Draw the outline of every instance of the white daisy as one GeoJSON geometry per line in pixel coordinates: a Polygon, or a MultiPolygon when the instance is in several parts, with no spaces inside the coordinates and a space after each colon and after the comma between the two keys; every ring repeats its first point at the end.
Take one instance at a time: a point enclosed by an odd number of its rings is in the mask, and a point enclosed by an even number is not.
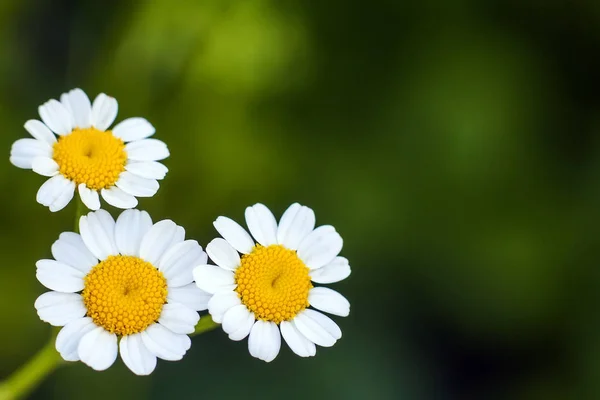
{"type": "Polygon", "coordinates": [[[63,232],[52,247],[53,260],[41,260],[36,263],[38,280],[51,291],[40,295],[35,303],[39,318],[55,326],[63,326],[56,339],[56,349],[66,361],[81,361],[96,370],[105,370],[115,362],[119,348],[124,363],[137,375],[148,375],[154,370],[158,358],[171,361],[180,360],[190,347],[191,341],[187,335],[193,332],[199,320],[198,311],[206,309],[210,295],[197,288],[193,282],[192,267],[207,262],[207,255],[196,241],[184,240],[185,230],[170,220],[164,220],[153,224],[147,212],[136,210],[125,210],[115,221],[106,210],[100,210],[81,217],[79,224],[81,235],[71,232],[63,232]]]}
{"type": "Polygon", "coordinates": [[[38,108],[41,120],[28,120],[24,126],[33,138],[18,139],[11,147],[10,163],[20,168],[30,169],[41,175],[50,177],[40,188],[37,194],[37,201],[54,212],[62,209],[72,200],[76,187],[83,202],[89,209],[96,210],[100,208],[99,192],[107,203],[122,209],[133,208],[138,204],[136,197],[152,197],[160,187],[157,181],[164,178],[168,170],[163,164],[156,162],[169,156],[168,148],[162,141],[147,138],[155,133],[155,128],[144,118],[129,118],[117,124],[112,130],[107,130],[117,116],[118,107],[117,100],[102,93],[97,96],[92,104],[86,94],[80,88],[61,95],[61,102],[51,99],[38,108]]]}
{"type": "Polygon", "coordinates": [[[271,361],[279,354],[282,336],[293,352],[302,357],[314,356],[316,352],[315,344],[326,347],[332,346],[341,336],[341,330],[333,320],[309,306],[334,315],[345,316],[349,314],[350,304],[340,293],[325,287],[313,287],[312,282],[324,284],[341,281],[350,275],[350,267],[347,259],[337,256],[342,248],[343,240],[332,226],[321,226],[315,229],[315,214],[310,208],[294,203],[286,210],[278,225],[275,218],[266,206],[259,204],[247,208],[245,212],[246,223],[257,244],[243,227],[227,217],[218,217],[213,224],[223,238],[216,238],[209,243],[206,249],[209,256],[217,265],[200,265],[192,271],[198,288],[213,295],[208,303],[208,309],[214,321],[220,323],[230,339],[238,341],[249,335],[248,347],[251,355],[267,362],[271,361]]]}

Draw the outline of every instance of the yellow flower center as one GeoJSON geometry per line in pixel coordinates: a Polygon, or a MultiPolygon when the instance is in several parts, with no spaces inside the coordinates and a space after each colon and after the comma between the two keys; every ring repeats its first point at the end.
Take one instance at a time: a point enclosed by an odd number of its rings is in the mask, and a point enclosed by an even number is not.
{"type": "Polygon", "coordinates": [[[88,188],[96,190],[113,186],[118,179],[119,175],[124,171],[127,158],[124,142],[113,135],[111,131],[102,131],[92,128],[81,129],[77,128],[67,135],[59,137],[53,148],[53,159],[59,166],[59,171],[63,176],[77,184],[85,183],[88,188]]]}
{"type": "Polygon", "coordinates": [[[85,286],[82,293],[87,315],[93,319],[94,323],[117,335],[127,335],[142,332],[151,324],[158,320],[167,297],[167,283],[161,272],[156,269],[153,265],[137,257],[117,255],[109,257],[92,268],[84,279],[85,286]]]}
{"type": "Polygon", "coordinates": [[[267,247],[256,245],[251,253],[241,257],[241,265],[235,272],[236,291],[240,297],[243,304],[247,306],[254,314],[257,319],[274,322],[278,324],[282,321],[291,320],[301,311],[308,307],[308,294],[312,286],[309,274],[309,270],[298,257],[295,251],[287,249],[280,245],[271,245],[267,247]]]}

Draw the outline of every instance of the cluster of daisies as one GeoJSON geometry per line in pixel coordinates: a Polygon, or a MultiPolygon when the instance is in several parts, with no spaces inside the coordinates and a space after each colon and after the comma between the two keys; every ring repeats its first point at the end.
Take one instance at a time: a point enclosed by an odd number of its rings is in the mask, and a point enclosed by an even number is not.
{"type": "Polygon", "coordinates": [[[282,337],[293,352],[302,357],[315,356],[317,346],[332,347],[342,334],[337,324],[322,312],[338,316],[348,316],[350,304],[339,292],[317,284],[334,283],[347,278],[351,272],[348,260],[339,256],[344,241],[330,225],[315,227],[314,210],[296,203],[289,207],[278,222],[267,206],[256,204],[245,209],[246,229],[232,219],[220,216],[213,223],[220,236],[203,248],[195,240],[185,239],[185,229],[170,220],[154,222],[147,212],[134,209],[138,203],[137,197],[152,197],[169,170],[159,161],[169,157],[169,150],[163,141],[150,138],[156,130],[145,118],[127,118],[109,129],[117,116],[118,102],[113,98],[101,93],[92,102],[80,88],[61,95],[60,100],[51,99],[38,108],[40,118],[27,121],[24,126],[32,137],[17,140],[12,146],[10,160],[17,167],[31,170],[48,178],[38,190],[37,201],[54,212],[61,210],[78,194],[83,204],[92,211],[79,219],[79,233],[63,231],[51,248],[52,258],[37,261],[37,278],[49,291],[39,296],[35,303],[39,317],[54,326],[62,327],[56,339],[56,349],[65,360],[83,362],[96,370],[105,370],[114,363],[119,352],[128,369],[139,375],[149,375],[156,367],[157,359],[180,361],[192,344],[190,338],[200,318],[198,312],[207,310],[231,340],[239,341],[248,337],[249,353],[269,363],[279,354],[282,337]],[[106,203],[125,210],[115,219],[101,207],[100,195],[106,203]]]}

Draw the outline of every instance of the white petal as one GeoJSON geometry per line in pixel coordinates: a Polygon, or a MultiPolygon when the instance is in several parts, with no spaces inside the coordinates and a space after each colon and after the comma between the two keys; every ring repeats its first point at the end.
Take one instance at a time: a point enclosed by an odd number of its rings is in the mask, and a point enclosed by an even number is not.
{"type": "Polygon", "coordinates": [[[222,325],[223,330],[228,334],[230,339],[236,341],[242,340],[247,337],[254,324],[255,320],[254,314],[249,311],[245,305],[241,304],[231,308],[223,314],[222,325]]]}
{"type": "Polygon", "coordinates": [[[185,236],[185,232],[184,228],[178,225],[174,235],[171,240],[171,242],[168,247],[174,246],[176,244],[184,241],[185,236]]]}
{"type": "Polygon", "coordinates": [[[179,303],[174,303],[172,304],[168,303],[164,305],[158,322],[172,331],[172,332],[180,334],[189,334],[194,332],[196,324],[197,324],[200,318],[197,312],[179,303]]]}
{"type": "Polygon", "coordinates": [[[275,323],[259,320],[254,325],[251,330],[248,343],[249,351],[252,356],[267,362],[269,362],[275,359],[279,352],[281,344],[281,337],[279,329],[275,323]]]}
{"type": "Polygon", "coordinates": [[[92,106],[91,125],[104,132],[112,124],[118,113],[118,104],[115,98],[110,97],[103,93],[100,93],[95,99],[92,106]]]}
{"type": "Polygon", "coordinates": [[[221,292],[216,294],[209,300],[208,307],[209,312],[211,315],[213,320],[218,323],[222,322],[223,315],[230,309],[233,307],[242,304],[236,292],[229,291],[227,292],[221,292]]]}
{"type": "Polygon", "coordinates": [[[74,126],[80,128],[89,128],[91,125],[91,104],[87,95],[81,89],[77,88],[60,97],[63,104],[72,114],[74,122],[74,126]]]}
{"type": "Polygon", "coordinates": [[[143,178],[127,171],[125,171],[120,174],[119,178],[115,184],[118,188],[131,195],[138,197],[152,197],[159,190],[159,185],[156,180],[143,178]]]}
{"type": "Polygon", "coordinates": [[[264,246],[268,246],[277,243],[277,223],[275,218],[269,209],[262,204],[258,203],[253,206],[245,208],[245,219],[251,234],[256,240],[256,241],[264,246]]]}
{"type": "Polygon", "coordinates": [[[302,335],[294,325],[293,323],[286,321],[281,321],[280,326],[281,334],[292,351],[296,354],[302,357],[310,357],[316,355],[316,348],[315,344],[302,335]]]}
{"type": "Polygon", "coordinates": [[[49,206],[49,210],[52,212],[56,212],[61,210],[68,205],[74,196],[75,187],[75,183],[71,181],[67,181],[58,197],[54,199],[54,200],[49,206]]]}
{"type": "Polygon", "coordinates": [[[348,260],[343,257],[336,257],[333,261],[326,265],[318,269],[310,271],[311,281],[322,284],[326,284],[338,282],[345,279],[350,275],[351,271],[348,260]]]}
{"type": "Polygon", "coordinates": [[[209,301],[212,296],[212,294],[205,292],[197,287],[195,283],[191,283],[185,286],[169,288],[168,290],[167,299],[169,303],[179,303],[184,305],[187,307],[197,311],[207,310],[209,301]]]}
{"type": "Polygon", "coordinates": [[[160,259],[170,247],[179,242],[183,241],[182,230],[172,220],[163,220],[154,224],[142,239],[140,247],[140,257],[156,266],[159,264],[160,259]]]}
{"type": "Polygon", "coordinates": [[[141,243],[142,239],[152,226],[152,221],[150,216],[146,211],[134,210],[125,210],[118,216],[115,226],[115,240],[117,248],[121,255],[139,256],[141,243]]]}
{"type": "Polygon", "coordinates": [[[61,175],[57,175],[45,181],[37,192],[36,199],[39,203],[45,206],[48,206],[54,202],[67,187],[69,181],[61,175]]]}
{"type": "Polygon", "coordinates": [[[98,192],[94,190],[87,188],[86,183],[82,183],[78,185],[78,190],[82,201],[86,206],[88,208],[92,210],[98,210],[100,207],[100,202],[98,192]]]}
{"type": "Polygon", "coordinates": [[[151,136],[155,133],[155,129],[146,119],[138,117],[130,118],[124,120],[115,126],[112,131],[115,136],[121,139],[125,142],[129,142],[147,138],[151,136]]]}
{"type": "Polygon", "coordinates": [[[125,167],[126,170],[134,174],[143,178],[160,180],[163,179],[168,171],[168,168],[161,163],[154,161],[148,161],[146,162],[132,162],[128,163],[125,167]]]}
{"type": "Polygon", "coordinates": [[[46,143],[53,147],[57,140],[56,137],[49,128],[40,121],[32,119],[27,121],[23,127],[29,132],[31,136],[38,140],[46,143]]]}
{"type": "Polygon", "coordinates": [[[73,197],[75,186],[74,182],[68,180],[61,175],[55,175],[42,184],[36,195],[36,200],[41,204],[48,207],[52,213],[60,210],[66,206],[73,197]]]}
{"type": "Polygon", "coordinates": [[[207,260],[207,256],[200,245],[194,240],[188,240],[176,244],[166,251],[159,261],[158,268],[163,274],[167,281],[169,288],[183,286],[194,281],[192,271],[198,265],[206,264],[207,260]]]}
{"type": "Polygon", "coordinates": [[[15,166],[22,169],[31,169],[32,165],[33,157],[25,157],[13,156],[12,153],[9,159],[10,163],[15,166]]]}
{"type": "Polygon", "coordinates": [[[126,335],[122,338],[119,345],[121,357],[126,366],[133,372],[138,375],[145,376],[153,372],[157,363],[157,357],[149,351],[143,342],[141,334],[126,335]]]}
{"type": "Polygon", "coordinates": [[[191,340],[189,336],[185,335],[179,335],[177,336],[180,344],[185,350],[186,351],[190,349],[191,345],[191,340]]]}
{"type": "Polygon", "coordinates": [[[80,270],[85,275],[99,262],[96,258],[88,249],[85,245],[79,234],[72,232],[63,232],[60,235],[58,240],[54,242],[51,249],[53,257],[58,261],[76,268],[80,270]]]}
{"type": "Polygon", "coordinates": [[[310,290],[308,298],[309,304],[315,308],[328,313],[344,317],[348,316],[350,311],[350,304],[347,299],[337,292],[331,289],[324,287],[315,287],[310,290]]]}
{"type": "Polygon", "coordinates": [[[41,156],[33,159],[32,164],[32,170],[40,175],[44,176],[51,177],[58,174],[59,170],[59,165],[51,158],[45,156],[41,156]]]}
{"type": "Polygon", "coordinates": [[[144,331],[141,334],[143,342],[151,353],[164,360],[173,361],[181,360],[189,348],[190,342],[189,337],[186,335],[177,334],[158,323],[156,323],[151,325],[144,331]]]}
{"type": "Polygon", "coordinates": [[[193,269],[193,276],[197,286],[204,291],[212,294],[223,291],[233,290],[236,286],[234,280],[234,275],[231,271],[225,270],[217,266],[209,265],[200,265],[193,269]]]}
{"type": "Polygon", "coordinates": [[[115,186],[113,186],[108,189],[102,189],[101,194],[105,201],[111,205],[118,208],[124,209],[128,209],[136,207],[139,201],[133,196],[127,193],[115,186]]]}
{"type": "Polygon", "coordinates": [[[66,361],[79,361],[78,346],[81,338],[96,327],[91,318],[87,317],[83,317],[72,321],[65,325],[60,331],[57,336],[55,344],[56,349],[66,361]]]}
{"type": "Polygon", "coordinates": [[[101,327],[97,327],[84,335],[81,339],[78,346],[78,353],[81,361],[92,368],[97,371],[102,371],[107,369],[115,362],[118,353],[117,336],[113,333],[107,331],[101,327]]]}
{"type": "Polygon", "coordinates": [[[115,243],[115,222],[111,215],[106,211],[102,209],[94,212],[90,212],[87,216],[82,216],[79,223],[81,236],[88,249],[100,260],[105,260],[108,256],[118,254],[118,250],[115,243]]]}
{"type": "Polygon", "coordinates": [[[144,139],[128,143],[125,147],[128,157],[128,159],[138,161],[158,161],[167,158],[170,154],[168,149],[165,143],[156,139],[144,139]]]}
{"type": "Polygon", "coordinates": [[[62,93],[60,97],[60,102],[65,108],[71,116],[74,125],[74,119],[72,110],[70,104],[68,100],[68,93],[62,93]]]}
{"type": "Polygon", "coordinates": [[[81,270],[66,264],[53,260],[40,260],[36,262],[36,278],[46,287],[55,291],[67,293],[73,293],[82,290],[84,287],[84,281],[83,279],[85,275],[81,270]]]}
{"type": "Polygon", "coordinates": [[[294,203],[286,210],[281,218],[278,228],[277,235],[278,243],[283,245],[287,248],[294,250],[298,249],[301,242],[307,235],[313,231],[315,224],[315,215],[313,210],[305,206],[301,206],[299,203],[294,203]]]}
{"type": "Polygon", "coordinates": [[[337,340],[341,338],[342,334],[341,331],[335,322],[323,314],[313,310],[307,309],[298,314],[292,322],[294,325],[307,339],[320,346],[327,347],[333,346],[337,340]]]}
{"type": "Polygon", "coordinates": [[[10,161],[12,164],[19,168],[26,169],[31,169],[32,167],[33,160],[38,157],[52,157],[52,148],[47,142],[29,138],[24,139],[20,139],[14,142],[11,148],[10,161]]]}
{"type": "Polygon", "coordinates": [[[48,207],[51,212],[56,212],[62,210],[72,199],[74,195],[75,183],[69,180],[65,189],[55,201],[48,207]]]}
{"type": "Polygon", "coordinates": [[[268,335],[267,336],[271,342],[271,352],[267,359],[263,361],[270,362],[275,359],[279,352],[281,347],[281,336],[279,328],[274,322],[270,322],[267,331],[268,335]]]}
{"type": "Polygon", "coordinates": [[[219,238],[215,238],[208,244],[206,249],[209,257],[220,267],[229,270],[234,270],[240,266],[241,261],[238,253],[225,239],[219,238]]]}
{"type": "Polygon", "coordinates": [[[338,341],[342,336],[341,330],[337,324],[330,318],[324,314],[315,310],[310,309],[306,309],[302,312],[303,316],[307,316],[318,323],[322,327],[338,341]]]}
{"type": "Polygon", "coordinates": [[[338,255],[341,250],[343,245],[343,241],[341,237],[332,226],[320,226],[312,232],[301,242],[297,252],[299,257],[306,265],[310,269],[317,269],[329,263],[338,255]]]}
{"type": "Polygon", "coordinates": [[[229,218],[220,216],[212,223],[221,236],[233,247],[239,252],[245,254],[249,254],[253,250],[255,243],[249,234],[241,225],[229,218]]]}
{"type": "Polygon", "coordinates": [[[71,132],[73,128],[73,117],[65,107],[61,103],[54,99],[51,99],[39,107],[38,111],[43,122],[48,127],[54,132],[60,135],[65,135],[71,132]]]}
{"type": "Polygon", "coordinates": [[[63,326],[76,319],[83,317],[86,313],[86,309],[83,303],[83,299],[79,294],[73,293],[64,293],[51,291],[43,294],[38,297],[34,305],[41,320],[49,323],[54,326],[63,326]]]}

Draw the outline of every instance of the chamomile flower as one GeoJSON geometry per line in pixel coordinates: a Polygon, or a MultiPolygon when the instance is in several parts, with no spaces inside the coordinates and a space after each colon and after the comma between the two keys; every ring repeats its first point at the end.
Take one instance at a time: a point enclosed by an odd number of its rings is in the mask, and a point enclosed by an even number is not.
{"type": "Polygon", "coordinates": [[[54,259],[37,261],[37,278],[43,285],[52,290],[39,296],[35,303],[39,317],[54,326],[63,326],[56,339],[56,349],[65,360],[83,362],[96,370],[106,370],[116,361],[118,351],[129,369],[140,376],[150,374],[155,368],[158,358],[173,361],[180,360],[190,347],[191,341],[187,335],[193,332],[199,319],[198,311],[206,309],[210,295],[197,288],[193,281],[192,268],[199,264],[206,263],[207,255],[196,241],[184,240],[185,230],[170,220],[164,220],[153,224],[147,212],[136,210],[127,210],[121,213],[116,222],[106,210],[98,210],[80,218],[79,226],[81,233],[63,232],[51,248],[54,259]]]}
{"type": "Polygon", "coordinates": [[[144,118],[128,118],[119,123],[111,130],[108,129],[117,116],[118,107],[117,100],[102,93],[97,96],[92,104],[86,94],[80,88],[61,95],[60,102],[52,98],[37,109],[42,121],[33,119],[26,122],[24,126],[33,138],[18,139],[12,146],[10,158],[11,163],[19,168],[30,169],[39,174],[50,178],[40,188],[37,194],[37,201],[54,212],[62,209],[69,203],[76,188],[84,204],[91,210],[98,210],[100,206],[99,194],[111,205],[124,209],[135,207],[138,202],[136,197],[152,197],[159,188],[158,180],[165,178],[168,169],[158,161],[170,156],[167,147],[162,141],[147,138],[155,133],[155,128],[144,118]]]}
{"type": "Polygon", "coordinates": [[[323,313],[309,308],[309,306],[334,315],[345,316],[349,314],[350,304],[340,293],[325,287],[314,287],[312,282],[322,284],[341,281],[350,275],[348,260],[338,255],[342,248],[342,239],[332,226],[321,226],[315,229],[315,214],[310,208],[294,203],[286,210],[278,224],[270,210],[262,203],[246,208],[245,219],[254,240],[243,227],[227,217],[218,217],[213,224],[223,238],[216,238],[209,243],[206,250],[210,259],[218,265],[200,265],[192,271],[198,288],[213,295],[208,302],[208,310],[215,322],[222,323],[222,327],[232,340],[240,341],[249,335],[248,346],[251,355],[267,362],[272,361],[279,353],[282,336],[293,352],[302,357],[315,356],[317,345],[328,347],[333,346],[342,334],[337,324],[323,313]]]}

